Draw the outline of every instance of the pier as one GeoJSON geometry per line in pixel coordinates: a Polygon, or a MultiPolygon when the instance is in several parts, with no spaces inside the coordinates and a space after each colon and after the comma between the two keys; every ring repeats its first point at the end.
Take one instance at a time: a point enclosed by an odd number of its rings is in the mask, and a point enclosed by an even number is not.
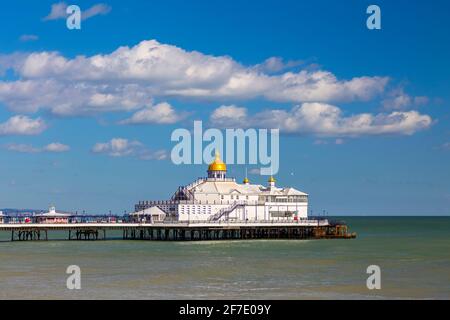
{"type": "Polygon", "coordinates": [[[169,200],[149,201],[139,201],[133,213],[120,216],[104,215],[82,215],[65,212],[58,212],[54,206],[50,206],[48,212],[30,213],[23,215],[3,215],[0,211],[0,231],[11,232],[11,241],[39,241],[49,240],[49,232],[64,231],[66,240],[90,241],[107,240],[107,233],[115,230],[116,238],[119,233],[124,240],[187,241],[220,240],[272,239],[347,239],[356,238],[356,233],[350,233],[345,223],[308,215],[308,194],[292,187],[277,187],[275,178],[271,175],[266,186],[251,183],[246,175],[241,185],[235,179],[226,177],[227,167],[217,152],[214,161],[208,166],[207,177],[200,178],[188,185],[179,187],[169,200]]]}
{"type": "Polygon", "coordinates": [[[54,224],[0,224],[0,231],[11,232],[10,241],[48,241],[50,232],[59,231],[65,231],[67,235],[67,240],[82,240],[86,241],[107,240],[107,231],[121,231],[123,240],[186,241],[225,240],[268,239],[351,239],[356,237],[356,233],[350,233],[346,224],[339,222],[329,222],[325,220],[307,220],[309,221],[287,222],[199,222],[189,223],[185,222],[159,223],[76,223],[54,224]]]}

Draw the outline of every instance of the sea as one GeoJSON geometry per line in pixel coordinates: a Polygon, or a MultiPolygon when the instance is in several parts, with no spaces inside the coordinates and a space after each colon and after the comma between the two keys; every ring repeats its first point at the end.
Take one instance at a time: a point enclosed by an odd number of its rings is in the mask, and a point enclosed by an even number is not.
{"type": "Polygon", "coordinates": [[[76,241],[58,240],[68,237],[65,233],[54,233],[49,241],[35,241],[9,242],[10,233],[0,232],[0,299],[450,299],[450,217],[338,217],[350,226],[350,230],[357,233],[357,239],[307,240],[249,240],[177,242],[120,240],[120,234],[108,233],[109,240],[99,241],[76,241]],[[67,268],[72,265],[80,267],[81,290],[67,288],[67,268]],[[380,289],[368,289],[367,280],[372,274],[367,273],[368,267],[374,265],[380,268],[380,289]]]}

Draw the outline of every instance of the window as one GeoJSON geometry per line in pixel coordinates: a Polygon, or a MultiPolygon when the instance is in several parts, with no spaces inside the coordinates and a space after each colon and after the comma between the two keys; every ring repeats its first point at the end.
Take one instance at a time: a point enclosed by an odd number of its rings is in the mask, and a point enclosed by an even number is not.
{"type": "Polygon", "coordinates": [[[270,213],[271,217],[278,218],[286,218],[291,217],[296,213],[292,211],[270,211],[270,213]]]}

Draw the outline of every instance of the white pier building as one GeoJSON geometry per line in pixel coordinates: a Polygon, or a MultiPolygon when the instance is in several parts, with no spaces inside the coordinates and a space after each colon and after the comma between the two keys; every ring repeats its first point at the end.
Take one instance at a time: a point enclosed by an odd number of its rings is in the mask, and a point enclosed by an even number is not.
{"type": "Polygon", "coordinates": [[[141,201],[135,205],[135,212],[131,215],[139,221],[146,221],[154,219],[154,210],[149,209],[156,207],[165,213],[164,221],[193,221],[197,222],[204,221],[231,221],[235,222],[242,221],[256,222],[261,221],[291,221],[307,219],[308,207],[308,195],[291,187],[280,188],[276,186],[275,179],[271,176],[268,181],[268,185],[251,184],[247,176],[240,184],[233,178],[226,178],[227,169],[226,164],[221,161],[220,156],[216,155],[215,160],[209,165],[206,178],[201,178],[188,185],[179,187],[170,200],[158,201],[141,201]]]}

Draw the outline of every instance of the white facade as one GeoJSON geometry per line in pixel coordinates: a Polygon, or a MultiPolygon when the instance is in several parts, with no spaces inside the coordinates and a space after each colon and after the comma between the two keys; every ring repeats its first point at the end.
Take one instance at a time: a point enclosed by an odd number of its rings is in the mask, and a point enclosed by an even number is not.
{"type": "Polygon", "coordinates": [[[45,224],[52,223],[68,223],[69,218],[70,214],[63,213],[57,212],[55,207],[51,205],[48,212],[39,214],[36,215],[36,222],[39,223],[45,224]]]}
{"type": "Polygon", "coordinates": [[[242,184],[237,183],[234,178],[226,178],[226,166],[217,158],[208,168],[208,177],[199,179],[189,185],[181,187],[174,193],[171,200],[165,201],[142,201],[137,204],[135,210],[139,211],[156,206],[166,213],[166,220],[187,221],[265,221],[269,220],[282,221],[306,219],[308,210],[308,195],[293,188],[280,188],[275,186],[275,181],[271,176],[267,186],[252,184],[246,178],[242,184]]]}
{"type": "Polygon", "coordinates": [[[166,215],[165,211],[164,211],[157,206],[153,206],[153,207],[132,213],[130,214],[133,219],[131,219],[135,222],[161,222],[165,220],[166,215]]]}

